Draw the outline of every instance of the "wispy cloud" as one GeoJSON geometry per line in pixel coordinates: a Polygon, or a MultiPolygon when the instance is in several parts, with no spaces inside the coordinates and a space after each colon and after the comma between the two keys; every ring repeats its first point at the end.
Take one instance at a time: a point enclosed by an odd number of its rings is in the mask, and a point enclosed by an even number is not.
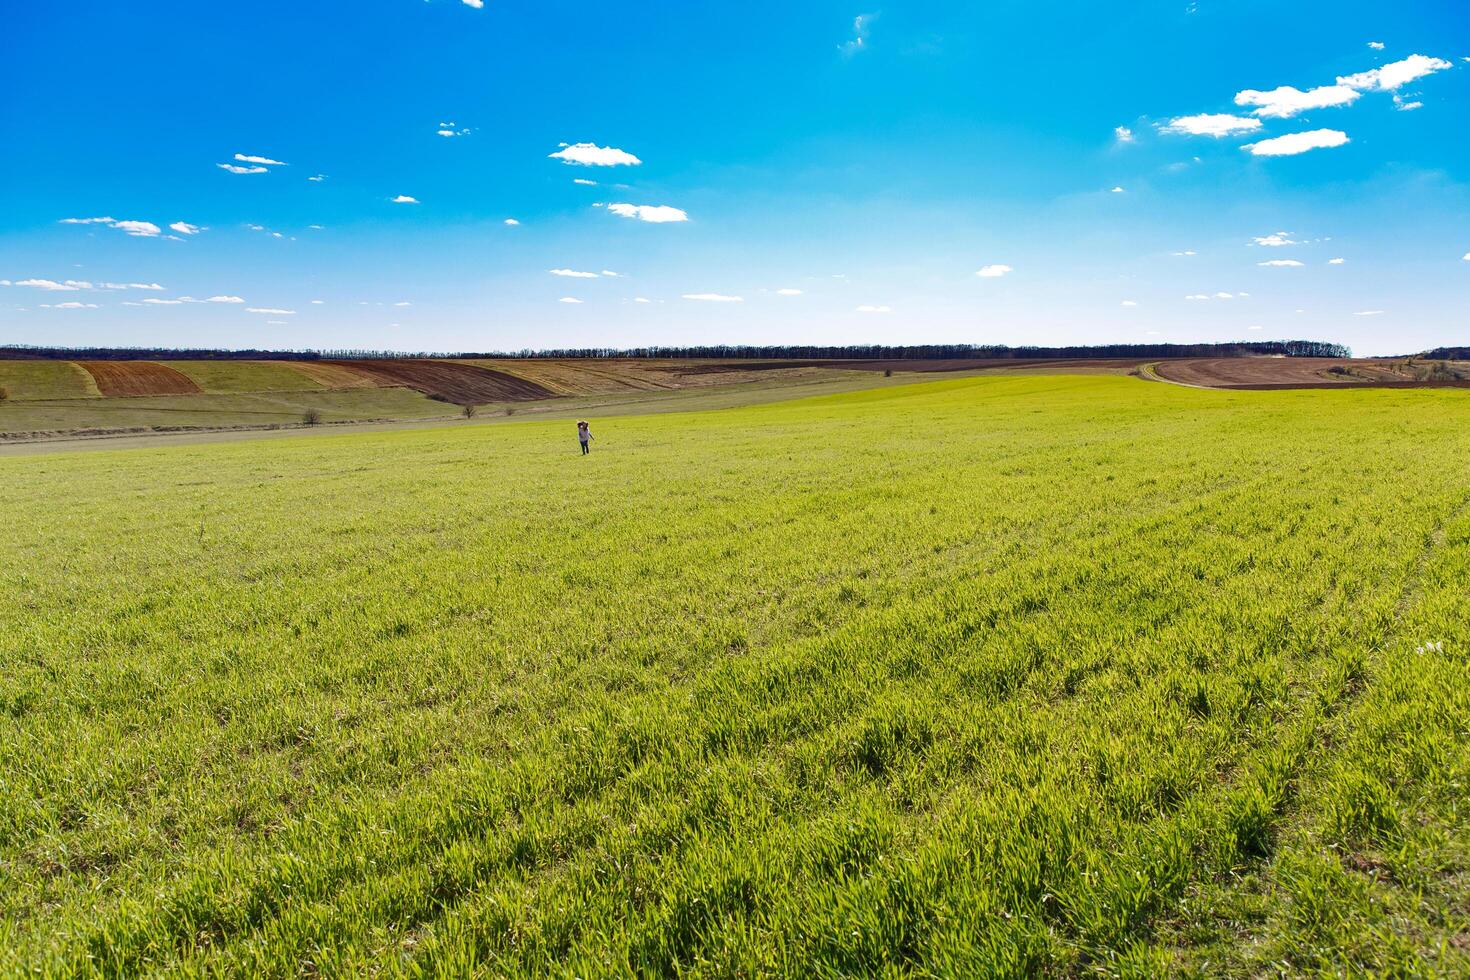
{"type": "Polygon", "coordinates": [[[1333,258],[1328,261],[1328,265],[1340,265],[1345,264],[1346,261],[1345,258],[1337,257],[1339,258],[1333,258]]]}
{"type": "Polygon", "coordinates": [[[49,291],[75,291],[94,288],[91,282],[74,280],[58,281],[47,279],[32,278],[16,281],[13,285],[18,286],[36,288],[49,291]]]}
{"type": "Polygon", "coordinates": [[[321,182],[326,179],[326,175],[321,174],[317,174],[307,178],[308,181],[315,182],[321,182]]]}
{"type": "Polygon", "coordinates": [[[159,226],[151,222],[134,220],[119,220],[108,217],[98,217],[94,218],[74,218],[60,219],[62,224],[104,224],[112,228],[123,231],[129,235],[136,237],[155,237],[162,233],[159,226]]]}
{"type": "Polygon", "coordinates": [[[1289,238],[1290,232],[1281,231],[1270,235],[1253,238],[1253,244],[1259,246],[1274,247],[1295,246],[1303,243],[1289,238]]]}
{"type": "Polygon", "coordinates": [[[602,147],[590,142],[573,144],[560,144],[560,149],[550,154],[549,158],[561,160],[564,164],[590,166],[634,166],[643,163],[638,157],[621,149],[613,147],[602,147]]]}
{"type": "Polygon", "coordinates": [[[202,302],[222,304],[243,304],[245,301],[241,297],[229,295],[215,295],[207,298],[202,302]]]}
{"type": "Polygon", "coordinates": [[[520,221],[514,218],[508,218],[503,220],[503,224],[507,226],[520,226],[520,221]]]}
{"type": "Polygon", "coordinates": [[[1170,254],[1178,257],[1191,257],[1197,255],[1196,250],[1182,250],[1173,252],[1170,254]]]}
{"type": "Polygon", "coordinates": [[[1314,149],[1339,147],[1351,142],[1344,132],[1327,129],[1320,129],[1311,131],[1296,133],[1244,145],[1243,149],[1256,156],[1276,156],[1297,155],[1314,149]]]}
{"type": "Polygon", "coordinates": [[[594,279],[599,277],[599,273],[586,271],[580,271],[567,268],[548,269],[549,274],[562,277],[589,279],[594,279]]]}
{"type": "Polygon", "coordinates": [[[613,203],[606,206],[611,213],[628,218],[634,218],[643,222],[656,223],[685,222],[689,220],[686,211],[670,206],[636,205],[625,203],[613,203]]]}
{"type": "Polygon", "coordinates": [[[1285,259],[1278,259],[1276,260],[1270,260],[1257,263],[1258,266],[1265,267],[1302,267],[1303,263],[1297,260],[1285,259]]]}
{"type": "Polygon", "coordinates": [[[974,274],[981,278],[997,278],[1002,277],[1014,271],[1009,265],[1001,264],[993,264],[982,267],[974,274]]]}
{"type": "Polygon", "coordinates": [[[288,166],[284,162],[265,157],[235,153],[232,157],[236,162],[256,165],[271,166],[288,166]]]}
{"type": "Polygon", "coordinates": [[[1383,310],[1365,310],[1353,313],[1354,316],[1365,317],[1378,316],[1386,312],[1383,310]]]}
{"type": "Polygon", "coordinates": [[[776,290],[776,295],[783,296],[794,296],[803,295],[803,290],[795,288],[782,288],[776,290]]]}
{"type": "Polygon", "coordinates": [[[143,303],[153,305],[181,305],[186,301],[182,299],[171,299],[151,298],[152,297],[142,300],[143,303]]]}
{"type": "Polygon", "coordinates": [[[465,6],[469,6],[475,9],[482,9],[484,5],[483,0],[462,0],[465,6]]]}
{"type": "Polygon", "coordinates": [[[1350,86],[1340,84],[1315,88],[1305,92],[1290,86],[1282,86],[1270,91],[1244,90],[1235,95],[1235,104],[1243,106],[1257,106],[1253,115],[1267,118],[1289,118],[1308,110],[1349,105],[1362,96],[1361,92],[1350,86]]]}
{"type": "Polygon", "coordinates": [[[856,307],[854,312],[865,313],[885,314],[892,312],[891,306],[883,305],[870,305],[864,304],[856,307]]]}
{"type": "Polygon", "coordinates": [[[589,186],[598,186],[598,182],[584,178],[574,178],[573,183],[578,185],[589,186]]]}
{"type": "Polygon", "coordinates": [[[294,310],[278,308],[263,308],[247,307],[245,312],[255,314],[276,315],[274,316],[289,315],[295,315],[296,311],[294,310]]]}
{"type": "Polygon", "coordinates": [[[40,304],[41,308],[64,309],[94,309],[99,308],[98,304],[79,302],[81,301],[68,301],[57,304],[40,304]]]}
{"type": "Polygon", "coordinates": [[[401,194],[391,199],[391,203],[413,204],[417,204],[421,203],[414,197],[401,194]]]}
{"type": "Polygon", "coordinates": [[[867,42],[871,32],[871,24],[877,17],[877,13],[866,13],[855,16],[853,23],[853,38],[839,45],[839,49],[844,55],[851,56],[866,50],[867,42]]]}
{"type": "Polygon", "coordinates": [[[1374,41],[1370,41],[1366,45],[1375,50],[1384,50],[1385,46],[1384,42],[1374,41]]]}
{"type": "Polygon", "coordinates": [[[558,301],[565,304],[582,304],[583,300],[572,297],[562,297],[558,301]]]}
{"type": "Polygon", "coordinates": [[[1126,307],[1136,307],[1140,304],[1133,300],[1124,300],[1121,302],[1121,306],[1126,307]]]}
{"type": "Polygon", "coordinates": [[[1165,133],[1188,135],[1222,137],[1258,131],[1263,126],[1259,119],[1228,114],[1199,114],[1174,118],[1162,128],[1165,133]]]}
{"type": "Polygon", "coordinates": [[[216,166],[233,174],[258,174],[267,172],[268,168],[261,166],[244,167],[226,163],[220,163],[216,166]]]}
{"type": "Polygon", "coordinates": [[[1114,130],[1115,140],[1119,143],[1129,143],[1134,142],[1136,138],[1133,132],[1129,127],[1123,126],[1117,126],[1114,130]]]}
{"type": "Polygon", "coordinates": [[[713,293],[698,293],[694,294],[685,294],[681,297],[686,300],[725,303],[743,302],[743,297],[713,293]]]}
{"type": "Polygon", "coordinates": [[[172,223],[168,226],[171,230],[184,235],[194,235],[206,230],[204,227],[181,221],[172,223]]]}
{"type": "Polygon", "coordinates": [[[1374,91],[1391,91],[1418,79],[1434,73],[1452,68],[1452,63],[1443,59],[1416,54],[1405,59],[1367,71],[1337,78],[1337,84],[1355,89],[1374,91]]]}
{"type": "Polygon", "coordinates": [[[456,128],[455,122],[441,122],[436,132],[437,135],[447,138],[454,138],[466,136],[472,132],[472,128],[464,127],[456,128]]]}

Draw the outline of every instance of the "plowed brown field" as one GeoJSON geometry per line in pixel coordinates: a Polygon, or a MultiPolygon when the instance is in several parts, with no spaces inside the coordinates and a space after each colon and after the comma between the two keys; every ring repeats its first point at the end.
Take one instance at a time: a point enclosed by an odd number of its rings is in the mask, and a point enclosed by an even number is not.
{"type": "Polygon", "coordinates": [[[1416,361],[1408,359],[1241,357],[1237,358],[1192,358],[1158,361],[1153,367],[1154,373],[1165,380],[1203,387],[1261,390],[1300,388],[1373,387],[1427,387],[1470,386],[1470,366],[1458,366],[1453,363],[1416,361]]]}
{"type": "Polygon", "coordinates": [[[199,394],[202,389],[186,375],[168,366],[150,361],[79,361],[78,364],[92,376],[101,394],[106,397],[189,394],[199,394]]]}
{"type": "Polygon", "coordinates": [[[420,359],[325,361],[315,363],[346,367],[367,373],[383,380],[384,384],[404,386],[455,404],[483,404],[492,402],[536,400],[553,397],[554,393],[541,384],[503,372],[460,362],[420,359]]]}

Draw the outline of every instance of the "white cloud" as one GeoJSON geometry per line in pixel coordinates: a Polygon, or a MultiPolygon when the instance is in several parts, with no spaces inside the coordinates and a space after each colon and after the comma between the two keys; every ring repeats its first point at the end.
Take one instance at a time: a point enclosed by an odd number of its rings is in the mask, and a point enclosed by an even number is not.
{"type": "Polygon", "coordinates": [[[682,298],[688,300],[725,303],[738,302],[743,302],[743,297],[726,295],[714,293],[699,293],[695,294],[684,294],[682,298]]]}
{"type": "Polygon", "coordinates": [[[93,288],[90,282],[74,280],[67,280],[62,282],[46,279],[27,279],[14,282],[14,285],[36,288],[51,291],[74,291],[93,288]]]}
{"type": "Polygon", "coordinates": [[[1244,145],[1243,149],[1256,156],[1281,156],[1301,154],[1317,148],[1331,148],[1345,145],[1350,141],[1347,135],[1340,131],[1325,129],[1296,133],[1244,145]]]}
{"type": "Polygon", "coordinates": [[[1247,326],[1248,330],[1254,331],[1258,331],[1264,329],[1258,325],[1247,326]]]}
{"type": "Polygon", "coordinates": [[[1211,298],[1205,294],[1193,294],[1185,297],[1186,300],[1195,301],[1206,301],[1211,298]]]}
{"type": "Polygon", "coordinates": [[[247,155],[239,153],[235,153],[233,158],[238,162],[249,164],[269,166],[288,166],[284,162],[264,157],[247,155]]]}
{"type": "Polygon", "coordinates": [[[313,305],[324,305],[326,301],[319,299],[314,299],[309,302],[313,305]]]}
{"type": "Polygon", "coordinates": [[[607,269],[603,269],[600,274],[604,277],[613,278],[626,278],[623,274],[607,269]]]}
{"type": "Polygon", "coordinates": [[[1125,300],[1120,303],[1124,307],[1138,307],[1138,302],[1131,300],[1125,300]]]}
{"type": "Polygon", "coordinates": [[[1001,264],[991,264],[983,267],[976,272],[975,275],[982,278],[997,278],[1002,277],[1014,271],[1009,265],[1001,264]]]}
{"type": "Polygon", "coordinates": [[[1289,238],[1290,232],[1280,231],[1267,236],[1255,237],[1252,242],[1257,246],[1276,247],[1290,246],[1302,244],[1302,242],[1296,241],[1289,238]]]}
{"type": "Polygon", "coordinates": [[[60,223],[69,224],[105,224],[109,227],[123,231],[134,237],[157,237],[161,232],[159,226],[150,222],[133,220],[119,220],[109,217],[98,217],[94,218],[73,218],[61,219],[60,223]]]}
{"type": "Polygon", "coordinates": [[[1111,189],[1111,193],[1125,193],[1125,189],[1121,186],[1115,186],[1111,189]]]}
{"type": "Polygon", "coordinates": [[[1289,259],[1281,260],[1272,260],[1256,263],[1262,267],[1302,267],[1303,263],[1299,261],[1289,259]]]}
{"type": "Polygon", "coordinates": [[[307,178],[310,182],[321,182],[325,180],[325,175],[318,174],[307,178]]]}
{"type": "Polygon", "coordinates": [[[1131,129],[1125,126],[1117,126],[1114,131],[1115,139],[1120,143],[1129,143],[1135,141],[1135,137],[1131,129]]]}
{"type": "Polygon", "coordinates": [[[1413,111],[1423,107],[1424,103],[1418,100],[1410,101],[1400,95],[1396,94],[1393,97],[1393,102],[1397,111],[1413,111]]]}
{"type": "Polygon", "coordinates": [[[506,218],[503,223],[507,226],[519,226],[520,222],[516,219],[512,218],[506,218]]]}
{"type": "Polygon", "coordinates": [[[245,312],[256,314],[279,315],[294,315],[296,311],[287,309],[275,308],[247,308],[245,312]]]}
{"type": "Polygon", "coordinates": [[[1340,265],[1345,264],[1345,258],[1333,258],[1328,261],[1328,264],[1333,265],[1340,265]]]}
{"type": "Polygon", "coordinates": [[[1214,299],[1227,300],[1235,298],[1233,293],[1223,292],[1217,292],[1213,297],[1214,299]]]}
{"type": "Polygon", "coordinates": [[[182,299],[163,299],[150,297],[141,302],[152,305],[182,305],[185,301],[182,299]]]}
{"type": "Polygon", "coordinates": [[[232,304],[244,304],[243,298],[237,296],[227,295],[217,295],[209,297],[203,301],[209,303],[232,304]]]}
{"type": "Polygon", "coordinates": [[[111,227],[124,231],[129,235],[137,237],[155,237],[161,233],[159,226],[150,222],[125,220],[113,223],[111,227]]]}
{"type": "Polygon", "coordinates": [[[1451,62],[1442,59],[1416,54],[1405,59],[1368,71],[1337,78],[1337,84],[1356,89],[1375,91],[1392,91],[1408,83],[1431,74],[1452,68],[1451,62]]]}
{"type": "Polygon", "coordinates": [[[1382,315],[1385,311],[1381,310],[1366,310],[1356,312],[1352,315],[1356,316],[1365,317],[1382,315]]]}
{"type": "Polygon", "coordinates": [[[411,196],[401,194],[390,200],[393,203],[416,204],[420,203],[417,199],[411,196]]]}
{"type": "Polygon", "coordinates": [[[594,272],[579,271],[566,268],[553,269],[548,270],[549,274],[562,277],[590,279],[598,278],[598,273],[594,272]]]}
{"type": "Polygon", "coordinates": [[[583,178],[574,178],[573,183],[578,185],[589,186],[598,186],[598,182],[596,181],[583,178]]]}
{"type": "Polygon", "coordinates": [[[220,163],[216,166],[234,174],[253,174],[266,173],[268,168],[261,166],[244,167],[226,163],[220,163]]]}
{"type": "Polygon", "coordinates": [[[1385,46],[1384,42],[1374,41],[1370,41],[1366,45],[1375,50],[1384,50],[1385,46]]]}
{"type": "Polygon", "coordinates": [[[866,49],[866,41],[870,34],[870,24],[878,15],[870,13],[856,16],[853,23],[854,38],[838,46],[843,54],[851,56],[866,49]]]}
{"type": "Polygon", "coordinates": [[[475,9],[482,9],[484,5],[483,0],[463,0],[464,4],[475,9]]]}
{"type": "Polygon", "coordinates": [[[1257,131],[1262,127],[1261,120],[1249,117],[1243,117],[1227,114],[1201,114],[1173,119],[1163,128],[1163,132],[1188,135],[1206,135],[1218,138],[1226,136],[1257,131]]]}
{"type": "Polygon", "coordinates": [[[684,222],[689,218],[685,211],[669,206],[636,205],[624,203],[614,203],[606,206],[609,211],[622,217],[633,218],[646,222],[657,223],[684,222]]]}
{"type": "Polygon", "coordinates": [[[1198,255],[1195,250],[1184,250],[1173,252],[1170,254],[1174,256],[1186,257],[1198,255]]]}
{"type": "Polygon", "coordinates": [[[776,294],[782,296],[795,296],[803,294],[803,290],[795,288],[783,288],[776,290],[776,294]]]}
{"type": "Polygon", "coordinates": [[[1470,252],[1467,252],[1463,257],[1462,261],[1470,262],[1470,252]]]}
{"type": "Polygon", "coordinates": [[[652,301],[644,297],[635,297],[634,302],[641,304],[648,304],[652,301]]]}
{"type": "Polygon", "coordinates": [[[97,304],[78,302],[80,301],[69,301],[53,305],[49,304],[40,304],[43,308],[64,309],[94,309],[99,308],[97,304]]]}
{"type": "Polygon", "coordinates": [[[559,150],[549,155],[550,158],[559,159],[570,165],[599,166],[628,166],[639,165],[643,162],[637,157],[621,149],[612,147],[600,147],[593,143],[588,142],[570,145],[562,144],[559,150]]]}
{"type": "Polygon", "coordinates": [[[408,301],[399,301],[392,304],[396,307],[410,307],[412,304],[408,301]]]}
{"type": "Polygon", "coordinates": [[[855,308],[855,312],[884,314],[892,312],[891,307],[884,305],[860,305],[855,308]]]}
{"type": "Polygon", "coordinates": [[[1246,90],[1239,92],[1235,97],[1235,104],[1243,106],[1257,106],[1253,114],[1264,118],[1290,118],[1302,112],[1314,109],[1349,105],[1362,96],[1355,88],[1344,85],[1318,87],[1304,92],[1290,86],[1282,86],[1270,91],[1246,90]]]}
{"type": "Polygon", "coordinates": [[[184,235],[194,235],[206,229],[201,226],[194,225],[183,221],[171,223],[168,227],[172,230],[184,235]]]}
{"type": "Polygon", "coordinates": [[[579,299],[571,297],[563,297],[558,301],[565,304],[581,304],[584,302],[579,299]]]}

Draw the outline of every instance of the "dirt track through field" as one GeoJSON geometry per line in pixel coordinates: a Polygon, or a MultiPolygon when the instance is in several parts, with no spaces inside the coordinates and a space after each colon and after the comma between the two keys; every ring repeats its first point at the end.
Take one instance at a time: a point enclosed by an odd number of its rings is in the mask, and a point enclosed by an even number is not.
{"type": "Polygon", "coordinates": [[[199,394],[203,390],[190,378],[173,368],[152,361],[79,361],[78,364],[92,376],[101,394],[108,397],[189,394],[199,394]]]}
{"type": "Polygon", "coordinates": [[[355,369],[385,380],[385,384],[405,386],[455,404],[484,404],[494,402],[539,400],[554,397],[554,393],[541,384],[500,371],[459,362],[419,359],[395,360],[325,361],[319,363],[355,369]]]}

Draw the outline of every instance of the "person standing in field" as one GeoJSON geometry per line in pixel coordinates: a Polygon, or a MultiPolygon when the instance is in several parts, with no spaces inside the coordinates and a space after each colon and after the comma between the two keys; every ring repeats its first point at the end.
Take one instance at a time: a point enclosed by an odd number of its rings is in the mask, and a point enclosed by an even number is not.
{"type": "Polygon", "coordinates": [[[590,454],[590,448],[589,444],[593,437],[590,431],[590,427],[588,422],[584,420],[577,423],[578,439],[581,447],[582,455],[590,454]]]}

